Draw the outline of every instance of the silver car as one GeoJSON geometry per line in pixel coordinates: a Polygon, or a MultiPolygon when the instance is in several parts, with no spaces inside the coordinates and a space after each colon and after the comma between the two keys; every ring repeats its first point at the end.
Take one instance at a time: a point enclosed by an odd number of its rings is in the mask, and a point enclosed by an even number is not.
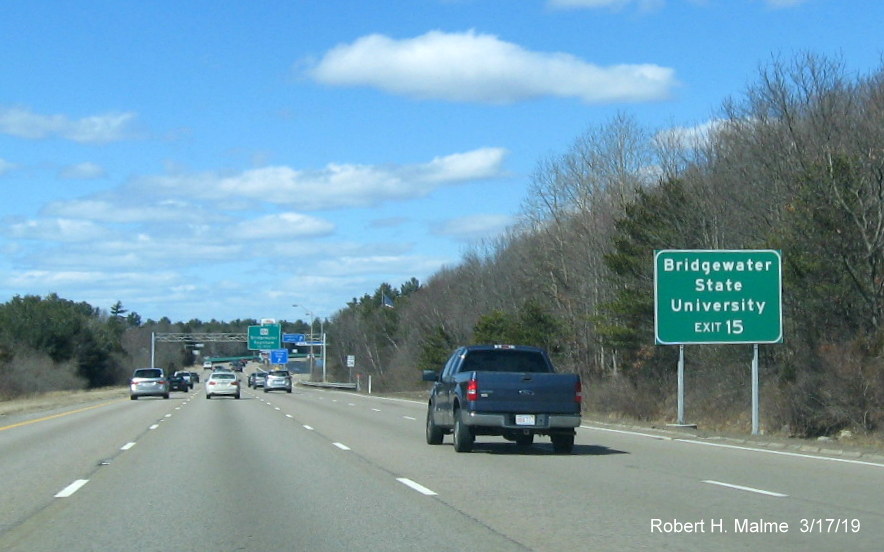
{"type": "Polygon", "coordinates": [[[249,386],[256,390],[259,386],[263,388],[267,373],[260,370],[249,375],[249,386]]]}
{"type": "Polygon", "coordinates": [[[205,384],[206,398],[209,399],[217,395],[223,395],[234,396],[235,399],[240,399],[240,383],[236,374],[229,371],[216,371],[210,375],[205,384]]]}
{"type": "Polygon", "coordinates": [[[286,370],[273,370],[266,374],[263,387],[265,393],[272,390],[284,390],[291,394],[292,390],[292,379],[290,373],[286,370]]]}
{"type": "Polygon", "coordinates": [[[130,400],[136,400],[140,397],[147,396],[160,396],[165,399],[169,399],[169,383],[162,369],[156,368],[144,368],[135,370],[130,381],[130,400]]]}

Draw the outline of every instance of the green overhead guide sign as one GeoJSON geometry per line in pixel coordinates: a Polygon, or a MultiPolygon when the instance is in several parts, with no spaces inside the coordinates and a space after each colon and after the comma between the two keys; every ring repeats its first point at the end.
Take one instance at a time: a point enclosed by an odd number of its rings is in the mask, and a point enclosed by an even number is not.
{"type": "Polygon", "coordinates": [[[775,250],[655,250],[655,339],[658,344],[754,344],[782,342],[782,270],[781,253],[775,250]]]}
{"type": "Polygon", "coordinates": [[[248,350],[272,350],[281,348],[281,332],[279,324],[269,324],[265,325],[248,326],[248,350]]]}

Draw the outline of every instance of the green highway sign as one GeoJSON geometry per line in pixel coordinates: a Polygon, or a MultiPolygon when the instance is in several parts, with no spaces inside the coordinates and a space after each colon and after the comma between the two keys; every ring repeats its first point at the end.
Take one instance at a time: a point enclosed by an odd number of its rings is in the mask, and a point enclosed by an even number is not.
{"type": "Polygon", "coordinates": [[[782,342],[782,271],[781,252],[774,250],[655,250],[655,339],[657,344],[753,344],[782,342]]]}
{"type": "Polygon", "coordinates": [[[272,350],[281,348],[281,333],[279,324],[266,324],[268,325],[248,326],[248,350],[272,350]]]}

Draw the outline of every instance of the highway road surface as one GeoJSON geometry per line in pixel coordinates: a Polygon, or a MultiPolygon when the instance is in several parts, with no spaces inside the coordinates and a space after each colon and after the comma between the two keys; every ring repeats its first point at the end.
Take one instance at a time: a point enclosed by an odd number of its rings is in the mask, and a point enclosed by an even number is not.
{"type": "Polygon", "coordinates": [[[656,435],[587,425],[579,429],[572,455],[555,455],[547,438],[539,438],[530,449],[497,438],[479,438],[472,454],[457,454],[448,435],[442,445],[432,447],[424,442],[425,403],[297,387],[292,394],[244,390],[241,397],[206,400],[201,384],[190,393],[173,393],[171,399],[115,400],[0,418],[0,550],[5,552],[154,551],[526,551],[667,550],[690,551],[884,551],[884,464],[873,461],[734,446],[719,441],[656,435]]]}

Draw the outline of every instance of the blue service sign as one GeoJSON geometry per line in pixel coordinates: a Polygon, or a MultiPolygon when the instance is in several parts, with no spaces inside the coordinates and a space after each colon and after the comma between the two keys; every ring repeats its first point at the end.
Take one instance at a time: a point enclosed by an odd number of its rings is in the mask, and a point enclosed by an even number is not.
{"type": "Polygon", "coordinates": [[[282,342],[286,343],[301,343],[306,341],[306,335],[304,334],[292,333],[294,334],[283,334],[282,342]]]}
{"type": "Polygon", "coordinates": [[[284,349],[279,349],[270,351],[270,364],[288,364],[288,350],[284,349]]]}

